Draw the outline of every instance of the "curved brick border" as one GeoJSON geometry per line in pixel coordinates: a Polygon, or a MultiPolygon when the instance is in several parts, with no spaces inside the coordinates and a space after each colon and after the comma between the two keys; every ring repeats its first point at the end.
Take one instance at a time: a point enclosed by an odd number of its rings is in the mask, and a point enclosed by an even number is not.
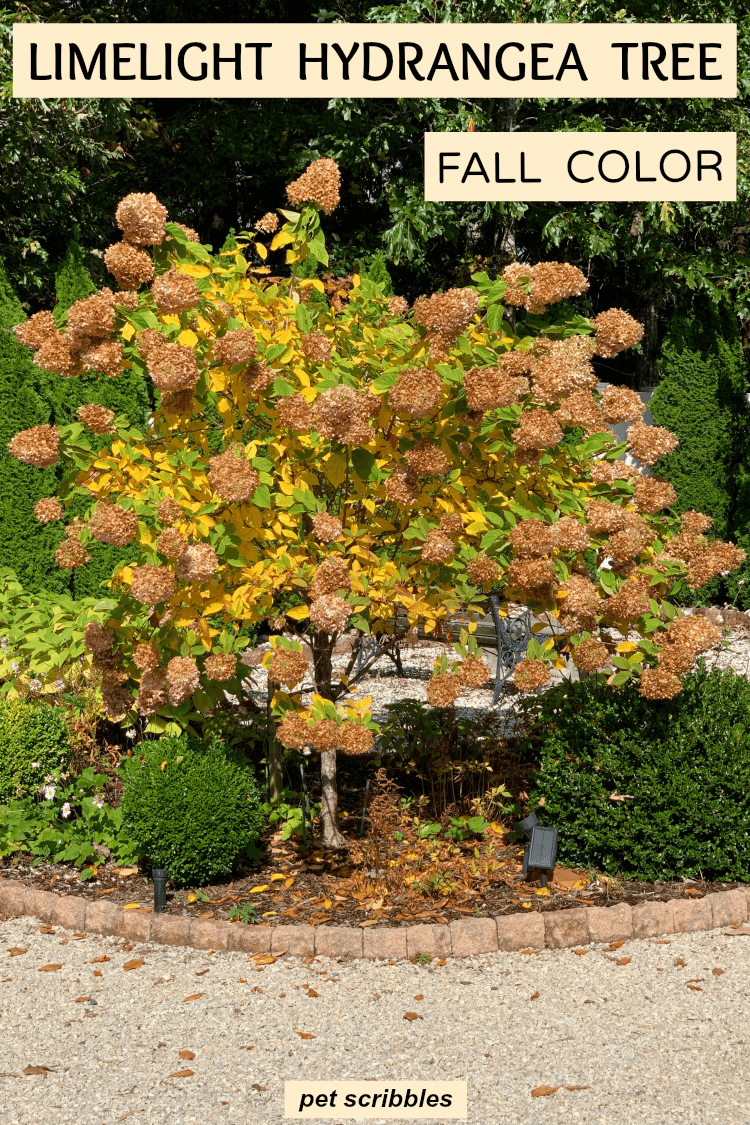
{"type": "Polygon", "coordinates": [[[342,961],[357,958],[399,960],[425,953],[437,958],[474,956],[497,951],[576,947],[588,944],[706,930],[739,924],[750,920],[750,887],[709,894],[695,902],[684,899],[633,906],[579,907],[556,912],[530,912],[498,917],[460,920],[447,925],[431,924],[402,927],[351,927],[295,925],[250,926],[126,910],[112,903],[28,889],[0,878],[0,918],[28,915],[73,931],[123,937],[132,941],[191,946],[195,948],[305,957],[323,956],[342,961]]]}

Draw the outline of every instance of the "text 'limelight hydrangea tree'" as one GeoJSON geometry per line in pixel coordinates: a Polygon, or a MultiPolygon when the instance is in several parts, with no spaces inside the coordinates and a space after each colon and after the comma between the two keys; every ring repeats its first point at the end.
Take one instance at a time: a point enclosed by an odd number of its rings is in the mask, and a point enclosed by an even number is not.
{"type": "MultiPolygon", "coordinates": [[[[335,752],[364,753],[374,744],[368,701],[353,698],[354,658],[349,680],[332,672],[332,648],[342,632],[392,633],[397,612],[430,630],[461,606],[476,605],[491,587],[557,621],[555,637],[542,643],[534,639],[514,678],[523,691],[542,687],[567,650],[582,671],[609,667],[614,686],[636,676],[648,699],[673,697],[696,654],[718,643],[718,633],[704,618],[682,618],[666,599],[673,579],[685,576],[694,587],[741,563],[742,551],[703,536],[711,521],[697,513],[666,514],[676,495],[668,483],[616,460],[624,448],[607,424],[632,421],[626,446],[641,465],[651,465],[677,445],[670,432],[643,424],[639,395],[615,386],[598,395],[591,357],[612,356],[640,340],[641,327],[619,308],[554,324],[546,307],[584,292],[588,282],[578,268],[557,262],[508,266],[497,281],[477,273],[474,286],[419,298],[412,307],[358,277],[329,304],[314,295],[320,280],[271,277],[265,267],[250,270],[241,248],[213,256],[149,194],[127,196],[116,210],[124,238],[103,255],[121,291],[104,289],[71,307],[65,332],[57,331],[51,313],[38,313],[17,329],[19,340],[37,350],[36,363],[65,378],[91,369],[111,378],[132,368],[161,392],[149,433],[140,434],[96,405],[80,407],[80,425],[32,427],[11,440],[12,454],[42,468],[62,458],[70,469],[58,498],[66,502],[83,491],[96,500],[87,520],[72,522],[56,556],[64,568],[86,565],[88,541],[139,545],[141,560],[114,573],[109,620],[87,627],[87,646],[103,676],[104,707],[117,720],[132,711],[184,720],[193,708],[206,713],[238,683],[239,624],[272,617],[281,595],[297,594],[303,603],[288,614],[305,628],[312,651],[316,694],[304,708],[299,687],[309,668],[299,644],[279,637],[267,659],[279,742],[290,748],[312,747],[322,754],[324,843],[342,844],[336,821],[335,752]],[[507,303],[530,313],[520,337],[503,314],[507,303]],[[600,640],[600,627],[615,627],[628,639],[614,652],[600,640]],[[224,427],[218,447],[206,416],[218,414],[224,427]],[[587,561],[611,559],[611,570],[585,565],[587,561]],[[95,437],[115,430],[105,447],[95,437]]],[[[319,218],[339,203],[339,173],[334,161],[322,158],[287,189],[293,211],[265,215],[256,226],[294,266],[310,254],[328,263],[319,218]]],[[[444,707],[488,677],[471,639],[455,663],[437,665],[427,696],[444,707]]],[[[59,519],[64,513],[53,498],[38,504],[40,520],[59,519]]]]}

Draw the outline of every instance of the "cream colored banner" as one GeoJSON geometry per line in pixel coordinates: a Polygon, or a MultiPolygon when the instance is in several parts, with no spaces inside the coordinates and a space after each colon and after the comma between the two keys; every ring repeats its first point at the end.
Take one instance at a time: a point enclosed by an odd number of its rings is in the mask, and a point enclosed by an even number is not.
{"type": "Polygon", "coordinates": [[[467,1083],[462,1081],[394,1081],[386,1079],[375,1081],[285,1081],[284,1118],[301,1119],[370,1119],[374,1118],[390,1120],[431,1119],[465,1119],[467,1115],[467,1083]]]}
{"type": "Polygon", "coordinates": [[[736,25],[732,24],[237,24],[122,24],[14,23],[13,28],[13,95],[19,97],[254,97],[277,98],[324,97],[736,97],[736,25]]]}
{"type": "Polygon", "coordinates": [[[425,200],[434,201],[732,201],[736,200],[736,133],[555,132],[425,133],[425,200]]]}

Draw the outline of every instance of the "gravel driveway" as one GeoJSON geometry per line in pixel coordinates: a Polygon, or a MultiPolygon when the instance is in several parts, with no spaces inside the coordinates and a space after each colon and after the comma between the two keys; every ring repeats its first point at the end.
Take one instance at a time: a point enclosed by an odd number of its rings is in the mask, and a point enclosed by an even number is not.
{"type": "Polygon", "coordinates": [[[283,960],[259,968],[243,954],[141,945],[124,950],[122,939],[42,934],[39,922],[23,918],[0,924],[0,1125],[100,1125],[198,1122],[202,1125],[281,1122],[283,1079],[467,1079],[471,1124],[550,1122],[749,1125],[750,1091],[747,1080],[750,1003],[750,937],[728,937],[721,931],[673,936],[669,942],[630,941],[614,952],[551,950],[532,955],[505,953],[429,965],[283,960]],[[531,1099],[531,1091],[540,1086],[588,1086],[531,1099]],[[29,1066],[51,1068],[41,1075],[22,1073],[29,1066]],[[405,1020],[406,1011],[422,1018],[405,1020]]]}

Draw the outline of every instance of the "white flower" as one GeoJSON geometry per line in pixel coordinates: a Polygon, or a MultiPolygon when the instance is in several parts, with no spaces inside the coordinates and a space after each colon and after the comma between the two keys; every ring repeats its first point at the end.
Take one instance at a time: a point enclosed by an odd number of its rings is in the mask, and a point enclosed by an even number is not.
{"type": "Polygon", "coordinates": [[[31,762],[32,768],[36,769],[40,768],[40,763],[38,762],[31,762]]]}
{"type": "Polygon", "coordinates": [[[93,798],[93,804],[98,808],[102,808],[104,805],[104,798],[100,796],[96,796],[98,797],[93,798]]]}
{"type": "Polygon", "coordinates": [[[18,662],[14,661],[11,664],[12,671],[17,673],[19,670],[19,666],[18,662]]]}
{"type": "Polygon", "coordinates": [[[48,783],[52,783],[55,780],[53,775],[47,775],[44,780],[48,783]]]}
{"type": "Polygon", "coordinates": [[[8,645],[7,641],[7,637],[2,637],[0,640],[0,647],[3,651],[7,650],[8,645]]]}
{"type": "Polygon", "coordinates": [[[48,785],[43,788],[43,793],[46,800],[51,800],[55,797],[56,791],[56,786],[52,785],[48,785]]]}
{"type": "Polygon", "coordinates": [[[30,680],[29,685],[30,691],[35,692],[42,690],[42,682],[38,679],[34,679],[30,680]]]}
{"type": "Polygon", "coordinates": [[[71,813],[71,807],[69,802],[65,802],[61,809],[61,815],[65,818],[70,817],[71,813]]]}
{"type": "Polygon", "coordinates": [[[311,752],[310,750],[305,748],[305,749],[302,750],[304,756],[310,756],[311,752]]]}
{"type": "Polygon", "coordinates": [[[135,739],[137,731],[133,728],[130,728],[126,733],[126,737],[129,739],[135,739]]]}
{"type": "Polygon", "coordinates": [[[64,680],[60,679],[56,679],[53,685],[55,690],[59,692],[63,690],[65,686],[64,680]]]}

